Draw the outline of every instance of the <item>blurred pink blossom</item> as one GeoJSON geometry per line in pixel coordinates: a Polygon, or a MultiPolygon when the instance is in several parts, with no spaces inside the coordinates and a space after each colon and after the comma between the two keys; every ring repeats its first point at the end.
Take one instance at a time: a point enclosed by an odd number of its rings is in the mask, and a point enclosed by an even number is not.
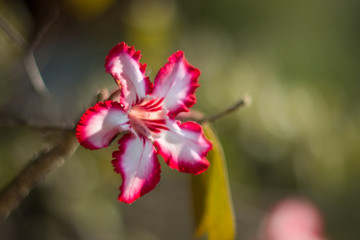
{"type": "Polygon", "coordinates": [[[326,240],[324,234],[323,219],[320,212],[316,206],[307,199],[296,197],[292,197],[280,201],[275,205],[266,218],[262,229],[260,239],[263,240],[326,240]]]}

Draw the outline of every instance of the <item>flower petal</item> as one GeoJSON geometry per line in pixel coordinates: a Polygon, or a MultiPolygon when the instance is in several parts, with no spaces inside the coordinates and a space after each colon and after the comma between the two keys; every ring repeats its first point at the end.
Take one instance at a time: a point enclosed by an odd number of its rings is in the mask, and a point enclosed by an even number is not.
{"type": "Polygon", "coordinates": [[[163,130],[155,140],[155,145],[158,149],[158,153],[164,158],[166,163],[172,168],[187,173],[198,174],[204,171],[208,168],[209,164],[208,160],[205,158],[208,152],[212,148],[212,144],[205,138],[201,127],[199,124],[192,122],[187,122],[182,124],[178,121],[172,120],[168,120],[167,126],[169,130],[163,130]]]}
{"type": "Polygon", "coordinates": [[[123,42],[118,44],[110,50],[109,54],[106,58],[105,64],[106,72],[111,74],[121,89],[121,97],[125,99],[125,103],[132,105],[136,103],[152,90],[152,84],[147,77],[145,77],[145,72],[146,64],[141,64],[139,61],[141,57],[140,51],[136,51],[134,47],[130,47],[125,43],[123,42]]]}
{"type": "Polygon", "coordinates": [[[130,204],[138,198],[154,189],[160,179],[160,165],[156,156],[155,149],[151,141],[142,137],[138,137],[132,133],[128,133],[122,137],[119,141],[120,146],[118,151],[113,152],[113,157],[115,158],[112,162],[116,172],[121,174],[123,181],[120,190],[119,201],[121,201],[130,204]]]}
{"type": "Polygon", "coordinates": [[[155,79],[154,85],[154,89],[152,95],[160,98],[164,98],[164,103],[170,115],[175,116],[180,112],[189,110],[188,108],[192,107],[196,102],[195,92],[197,87],[199,87],[198,80],[200,73],[198,69],[190,65],[185,58],[182,51],[178,51],[172,55],[169,59],[168,63],[163,67],[159,71],[155,79]]]}
{"type": "Polygon", "coordinates": [[[120,103],[111,101],[106,101],[104,102],[100,102],[95,105],[87,110],[82,116],[76,128],[76,136],[80,144],[85,147],[89,149],[97,149],[105,147],[109,145],[119,132],[129,129],[129,121],[127,113],[124,111],[123,107],[120,103]]]}

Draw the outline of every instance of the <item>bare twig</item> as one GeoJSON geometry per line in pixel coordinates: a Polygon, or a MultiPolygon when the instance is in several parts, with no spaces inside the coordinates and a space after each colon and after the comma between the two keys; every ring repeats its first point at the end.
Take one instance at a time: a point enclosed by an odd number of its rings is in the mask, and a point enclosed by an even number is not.
{"type": "Polygon", "coordinates": [[[56,8],[51,11],[50,11],[48,15],[48,19],[45,22],[45,23],[40,29],[37,33],[35,38],[32,42],[30,47],[34,52],[37,47],[38,47],[49,30],[58,17],[60,13],[60,9],[56,8]]]}
{"type": "Polygon", "coordinates": [[[0,14],[0,26],[10,39],[11,40],[15,42],[21,47],[24,49],[26,49],[29,47],[27,42],[19,32],[8,22],[2,14],[0,14]]]}
{"type": "Polygon", "coordinates": [[[30,163],[26,166],[14,181],[7,186],[0,194],[0,221],[4,220],[13,210],[17,208],[19,204],[30,192],[37,184],[40,181],[49,173],[55,169],[64,162],[64,157],[71,156],[77,148],[78,144],[77,140],[73,131],[67,131],[63,140],[53,147],[50,151],[44,152],[40,154],[30,163]]]}
{"type": "Polygon", "coordinates": [[[42,98],[47,99],[50,97],[50,93],[47,88],[42,77],[34,56],[34,52],[41,42],[48,31],[59,15],[59,11],[57,8],[54,14],[50,15],[49,18],[37,34],[35,38],[31,44],[28,48],[26,53],[23,59],[24,66],[31,83],[36,93],[42,98]]]}
{"type": "Polygon", "coordinates": [[[8,36],[12,40],[18,44],[18,45],[24,49],[25,53],[23,59],[23,63],[27,74],[35,92],[41,97],[45,99],[49,98],[50,94],[45,84],[38,67],[34,55],[34,51],[51,25],[55,20],[57,15],[51,19],[48,24],[45,25],[42,31],[38,35],[31,46],[20,33],[0,14],[0,25],[3,30],[8,36]]]}
{"type": "MultiPolygon", "coordinates": [[[[63,128],[62,130],[64,134],[64,138],[49,150],[39,153],[18,175],[5,189],[0,192],[0,221],[5,220],[12,211],[17,208],[20,203],[30,192],[44,177],[63,163],[65,157],[70,157],[76,150],[79,144],[75,136],[74,129],[68,130],[63,128]]],[[[107,99],[109,94],[108,94],[107,90],[101,89],[94,98],[95,101],[103,101],[107,99]]],[[[20,120],[17,122],[26,126],[27,122],[20,120]]],[[[59,131],[59,128],[55,129],[59,131]]]]}
{"type": "Polygon", "coordinates": [[[199,123],[210,122],[214,122],[232,113],[237,110],[241,107],[248,106],[251,104],[251,99],[249,96],[245,96],[242,98],[234,104],[224,110],[212,115],[206,116],[198,120],[199,123]]]}
{"type": "MultiPolygon", "coordinates": [[[[0,126],[3,127],[25,127],[42,132],[57,131],[70,131],[74,129],[74,127],[75,123],[71,123],[60,125],[47,125],[35,120],[27,119],[15,116],[7,116],[7,112],[0,112],[0,126]]],[[[92,100],[92,105],[96,104],[98,102],[107,100],[112,100],[112,94],[109,98],[109,94],[107,89],[99,89],[96,95],[92,100]]]]}
{"type": "Polygon", "coordinates": [[[50,15],[48,19],[37,34],[35,38],[29,47],[23,59],[24,66],[31,83],[36,93],[42,98],[47,99],[50,97],[50,93],[44,82],[34,56],[34,52],[41,42],[48,31],[59,15],[59,11],[57,8],[52,15],[50,15]]]}
{"type": "Polygon", "coordinates": [[[41,97],[47,100],[50,96],[50,94],[47,87],[46,86],[42,77],[39,69],[35,60],[33,50],[29,50],[25,55],[23,59],[23,63],[28,76],[33,88],[37,94],[41,97]]]}
{"type": "Polygon", "coordinates": [[[3,117],[1,111],[0,114],[0,126],[3,127],[25,127],[42,132],[55,131],[68,131],[73,130],[74,126],[74,123],[66,125],[47,125],[41,124],[25,119],[18,117],[3,117]]]}

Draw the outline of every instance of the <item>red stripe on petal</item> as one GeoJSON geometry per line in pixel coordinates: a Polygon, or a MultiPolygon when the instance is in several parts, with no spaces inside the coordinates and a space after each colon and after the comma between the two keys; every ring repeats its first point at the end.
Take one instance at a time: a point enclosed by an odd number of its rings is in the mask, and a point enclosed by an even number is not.
{"type": "Polygon", "coordinates": [[[147,126],[149,130],[153,133],[157,134],[161,133],[161,130],[157,127],[151,126],[147,126]]]}
{"type": "Polygon", "coordinates": [[[165,125],[166,123],[166,119],[168,118],[167,113],[163,107],[163,100],[161,99],[148,97],[143,99],[139,104],[133,105],[129,113],[132,128],[139,134],[148,137],[151,135],[151,132],[155,133],[159,133],[161,129],[167,129],[165,125]]]}
{"type": "Polygon", "coordinates": [[[166,126],[170,129],[167,131],[162,131],[159,137],[155,139],[154,143],[159,153],[163,157],[165,161],[171,168],[179,170],[179,171],[194,174],[198,174],[204,171],[208,168],[209,164],[208,160],[205,157],[212,147],[211,142],[205,138],[201,126],[194,122],[188,122],[181,124],[177,121],[172,120],[168,120],[168,124],[166,126]]]}
{"type": "Polygon", "coordinates": [[[120,132],[129,129],[129,120],[127,114],[124,110],[120,103],[111,101],[104,102],[100,102],[95,105],[87,110],[82,116],[76,128],[76,136],[80,144],[86,148],[94,150],[100,148],[107,147],[116,136],[120,132]]]}
{"type": "Polygon", "coordinates": [[[106,72],[111,74],[116,82],[121,88],[121,97],[125,99],[128,104],[132,105],[140,101],[147,94],[152,91],[152,84],[147,76],[145,77],[146,64],[141,64],[139,61],[141,57],[140,51],[136,51],[133,47],[129,47],[126,43],[122,42],[113,47],[106,58],[105,64],[106,72]]]}
{"type": "Polygon", "coordinates": [[[113,159],[112,161],[115,171],[121,174],[123,182],[120,188],[119,202],[120,201],[130,204],[140,197],[154,189],[160,179],[161,168],[155,152],[155,149],[151,141],[142,137],[138,137],[132,133],[128,133],[122,137],[119,141],[120,146],[118,151],[113,152],[113,159]]]}
{"type": "Polygon", "coordinates": [[[148,120],[147,119],[143,120],[143,121],[154,124],[158,124],[162,125],[166,124],[166,119],[150,119],[148,120]]]}
{"type": "Polygon", "coordinates": [[[160,69],[155,79],[154,85],[154,89],[152,95],[160,98],[164,98],[164,103],[165,107],[169,111],[169,115],[175,117],[178,113],[183,111],[187,112],[196,102],[195,92],[198,86],[199,88],[198,79],[200,72],[198,69],[190,65],[185,58],[182,51],[178,51],[171,56],[165,66],[160,69]]]}

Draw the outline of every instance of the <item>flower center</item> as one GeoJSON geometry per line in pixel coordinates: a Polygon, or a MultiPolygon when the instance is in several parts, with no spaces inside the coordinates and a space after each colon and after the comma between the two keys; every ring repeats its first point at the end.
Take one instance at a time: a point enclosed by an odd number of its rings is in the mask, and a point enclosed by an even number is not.
{"type": "Polygon", "coordinates": [[[169,130],[166,126],[166,111],[163,107],[163,99],[159,98],[145,98],[139,103],[131,107],[129,114],[130,124],[131,126],[138,134],[148,138],[153,138],[157,134],[161,132],[161,130],[169,130]]]}

